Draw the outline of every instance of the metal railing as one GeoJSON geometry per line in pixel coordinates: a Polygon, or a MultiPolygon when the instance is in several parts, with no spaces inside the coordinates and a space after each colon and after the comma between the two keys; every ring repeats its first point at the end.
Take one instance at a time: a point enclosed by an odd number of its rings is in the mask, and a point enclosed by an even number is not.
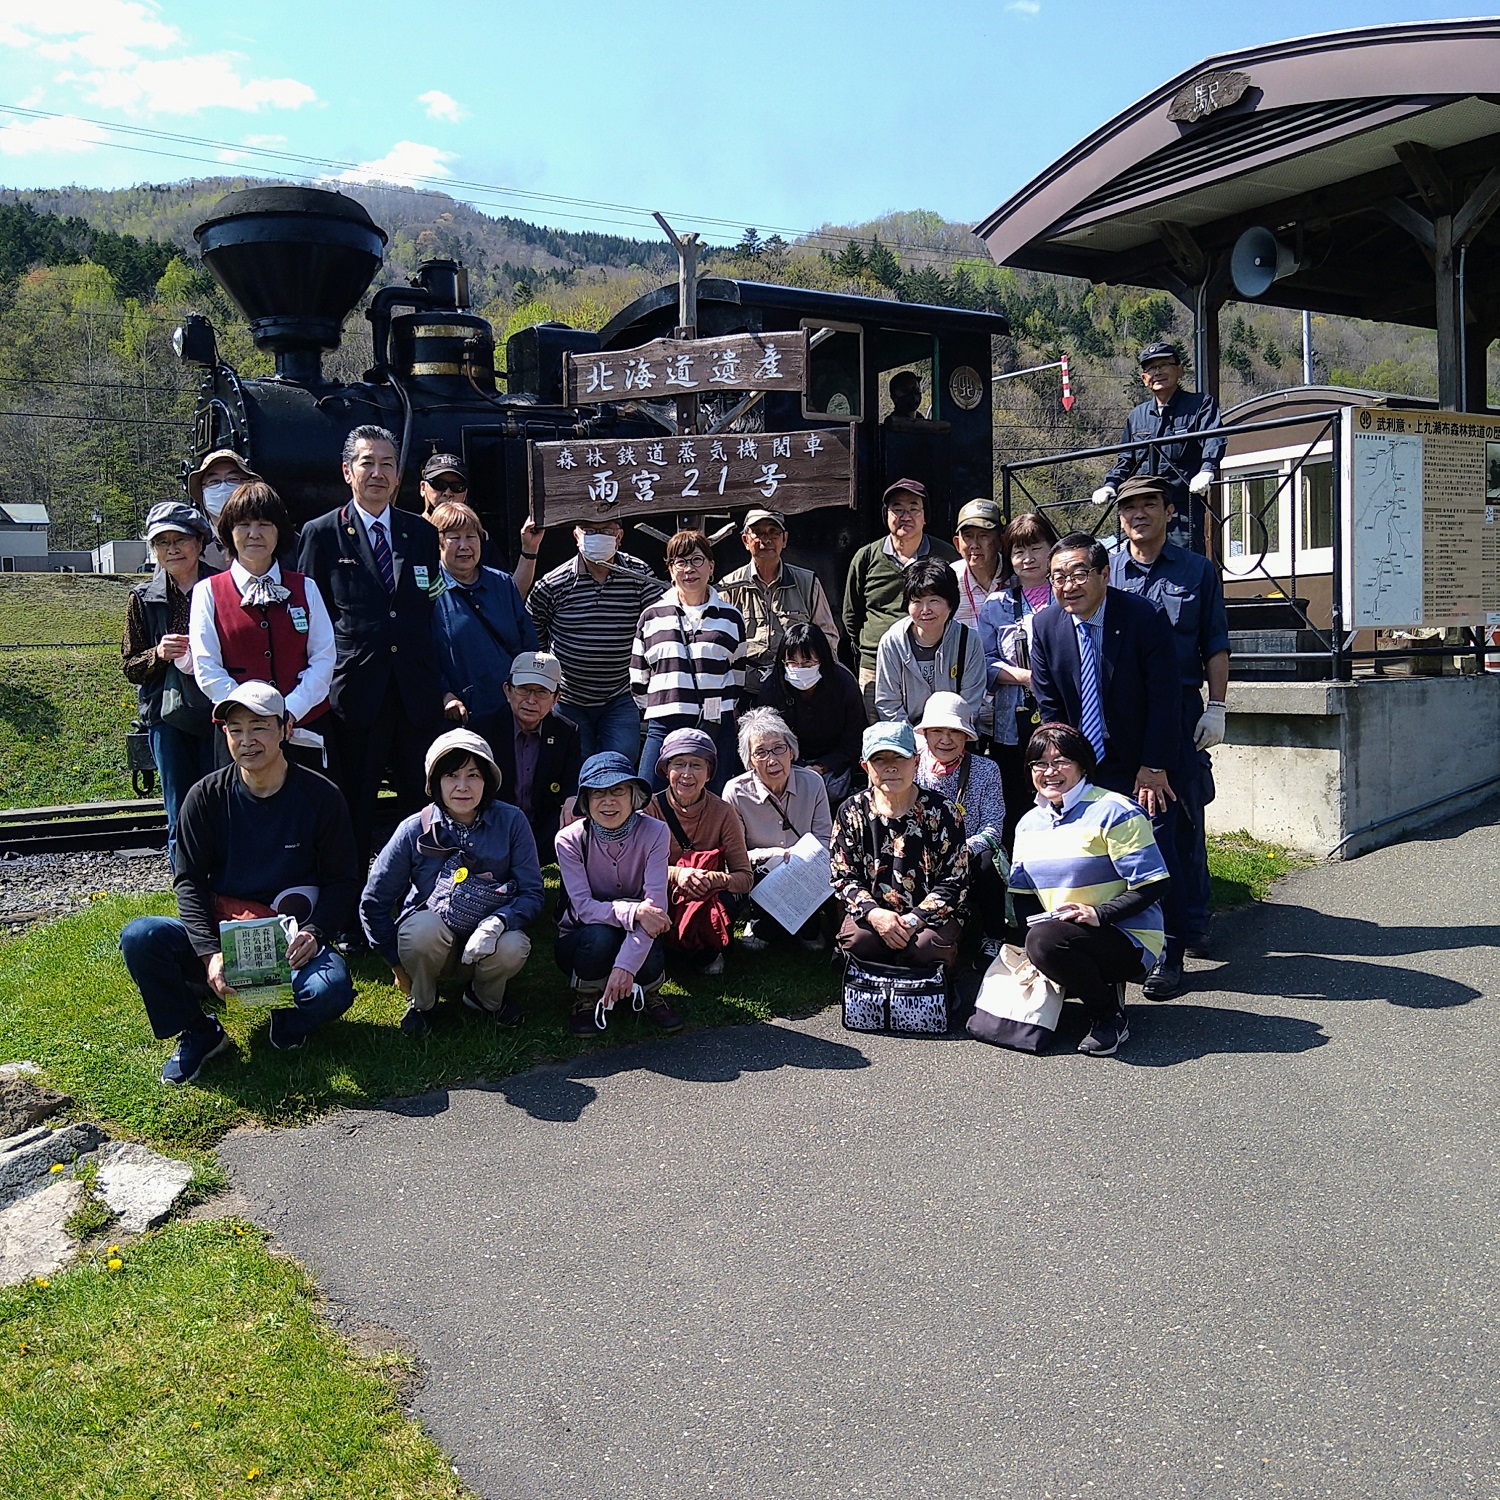
{"type": "MultiPolygon", "coordinates": [[[[1051,512],[1066,512],[1068,525],[1053,525],[1060,535],[1079,530],[1096,537],[1114,509],[1109,506],[1089,524],[1078,524],[1077,516],[1093,508],[1092,499],[1037,500],[1019,476],[1023,473],[1080,461],[1150,450],[1182,443],[1317,426],[1317,431],[1258,507],[1241,512],[1262,543],[1258,552],[1239,554],[1238,563],[1253,558],[1249,570],[1233,574],[1238,578],[1264,578],[1320,644],[1316,651],[1261,651],[1236,655],[1267,661],[1327,660],[1332,681],[1350,681],[1355,662],[1380,663],[1430,657],[1474,656],[1476,672],[1484,671],[1486,647],[1482,630],[1464,627],[1468,645],[1416,645],[1355,650],[1353,645],[1360,628],[1348,629],[1344,574],[1344,500],[1340,460],[1342,425],[1348,413],[1342,407],[1253,422],[1218,426],[1189,434],[1174,434],[1011,461],[1001,464],[1001,502],[1007,522],[1013,515],[1016,490],[1051,522],[1051,512]],[[1331,446],[1331,501],[1332,517],[1329,625],[1315,624],[1297,598],[1298,558],[1299,548],[1296,531],[1298,485],[1304,469],[1325,441],[1331,446]],[[1288,576],[1280,577],[1267,566],[1270,535],[1266,521],[1288,489],[1293,500],[1288,576]]],[[[1230,514],[1215,510],[1204,496],[1202,513],[1220,532],[1208,555],[1222,570],[1223,534],[1230,514]]],[[[1215,479],[1216,488],[1234,480],[1215,479]]],[[[1121,538],[1116,515],[1116,544],[1121,538]]]]}

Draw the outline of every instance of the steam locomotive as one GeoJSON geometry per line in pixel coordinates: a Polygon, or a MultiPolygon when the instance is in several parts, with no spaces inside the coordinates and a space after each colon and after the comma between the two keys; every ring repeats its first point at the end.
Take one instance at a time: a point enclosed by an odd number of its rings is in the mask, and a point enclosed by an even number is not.
{"type": "MultiPolygon", "coordinates": [[[[369,300],[374,362],[362,381],[340,385],[325,378],[321,357],[340,343],[343,325],[380,270],[388,237],[357,201],[333,191],[272,185],[231,192],[195,232],[204,263],[248,320],[254,343],[276,360],[272,377],[245,379],[219,357],[213,328],[204,316],[190,316],[173,338],[179,358],[204,370],[185,475],[209,450],[231,448],[278,490],[299,524],[345,501],[338,455],[351,428],[374,422],[398,435],[402,464],[401,505],[420,510],[417,486],[422,462],[435,451],[460,454],[468,465],[471,502],[510,563],[528,510],[528,442],[581,438],[647,438],[672,433],[671,408],[641,402],[573,408],[563,405],[562,355],[631,347],[671,333],[678,317],[675,284],[642,297],[597,333],[548,322],[516,333],[507,343],[504,375],[496,376],[493,329],[470,309],[466,271],[453,260],[427,260],[407,285],[384,286],[369,300]]],[[[698,286],[699,332],[704,336],[804,328],[815,330],[807,393],[770,392],[760,405],[768,432],[855,422],[858,504],[798,516],[789,559],[816,568],[837,601],[851,551],[880,530],[879,496],[894,477],[922,478],[934,500],[929,524],[942,536],[962,502],[992,492],[990,340],[1009,331],[1002,316],[729,280],[704,279],[698,286]],[[892,370],[916,367],[929,374],[932,416],[916,424],[878,420],[882,383],[892,370]]],[[[560,530],[546,537],[541,568],[565,559],[573,544],[560,530]]],[[[738,565],[729,543],[719,570],[738,565]]],[[[653,544],[626,543],[651,561],[653,544]]]]}

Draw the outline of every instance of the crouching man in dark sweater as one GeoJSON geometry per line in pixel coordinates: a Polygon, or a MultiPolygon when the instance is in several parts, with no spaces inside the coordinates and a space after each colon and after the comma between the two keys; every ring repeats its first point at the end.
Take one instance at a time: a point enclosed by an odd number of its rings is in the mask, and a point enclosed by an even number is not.
{"type": "Polygon", "coordinates": [[[181,920],[145,916],[126,925],[119,941],[125,964],[143,999],[156,1038],[178,1037],[178,1045],[160,1073],[164,1084],[192,1083],[207,1062],[233,1045],[220,1022],[199,1005],[205,988],[223,1000],[236,994],[225,980],[219,921],[300,906],[298,931],[289,946],[294,1005],[271,1010],[269,1040],[279,1051],[299,1048],[314,1029],[350,1009],[354,993],[346,963],[326,938],[349,925],[360,884],[352,825],[343,796],[329,780],[285,759],[287,716],[283,697],[267,683],[248,680],[214,707],[214,721],[223,727],[233,764],[200,780],[188,793],[179,816],[175,890],[181,920]]]}

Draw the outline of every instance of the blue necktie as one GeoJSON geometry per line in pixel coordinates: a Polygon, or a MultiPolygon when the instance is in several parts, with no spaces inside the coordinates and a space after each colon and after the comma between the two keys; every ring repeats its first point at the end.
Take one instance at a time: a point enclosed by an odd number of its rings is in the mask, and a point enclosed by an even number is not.
{"type": "Polygon", "coordinates": [[[1081,721],[1078,727],[1093,747],[1098,760],[1102,762],[1105,754],[1105,734],[1098,675],[1098,666],[1092,625],[1081,621],[1076,621],[1080,658],[1080,681],[1081,721]]]}
{"type": "Polygon", "coordinates": [[[396,587],[392,554],[386,537],[384,524],[378,520],[373,522],[370,527],[372,547],[381,576],[388,593],[394,593],[396,587]]]}

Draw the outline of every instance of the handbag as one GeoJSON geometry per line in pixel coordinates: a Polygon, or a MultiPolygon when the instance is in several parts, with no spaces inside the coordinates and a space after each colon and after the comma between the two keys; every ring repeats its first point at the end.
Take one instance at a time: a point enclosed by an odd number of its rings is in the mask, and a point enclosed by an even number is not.
{"type": "Polygon", "coordinates": [[[471,869],[472,857],[462,850],[446,847],[437,828],[437,808],[430,803],[423,811],[417,845],[417,853],[425,855],[442,854],[445,858],[426,904],[458,938],[468,939],[483,920],[495,914],[509,902],[517,890],[516,881],[498,882],[493,873],[471,869]]]}
{"type": "Polygon", "coordinates": [[[842,1004],[843,1028],[857,1032],[908,1035],[944,1035],[949,1029],[950,1020],[947,982],[941,964],[907,969],[848,958],[846,962],[842,1004]]]}
{"type": "Polygon", "coordinates": [[[205,738],[212,733],[212,704],[190,673],[184,673],[173,663],[167,663],[160,703],[159,716],[161,721],[182,732],[205,738]]]}
{"type": "Polygon", "coordinates": [[[1006,943],[983,976],[974,1011],[967,1024],[968,1034],[978,1040],[1022,1051],[1038,1053],[1055,1035],[1064,999],[1062,986],[1040,973],[1021,947],[1006,943]]]}

